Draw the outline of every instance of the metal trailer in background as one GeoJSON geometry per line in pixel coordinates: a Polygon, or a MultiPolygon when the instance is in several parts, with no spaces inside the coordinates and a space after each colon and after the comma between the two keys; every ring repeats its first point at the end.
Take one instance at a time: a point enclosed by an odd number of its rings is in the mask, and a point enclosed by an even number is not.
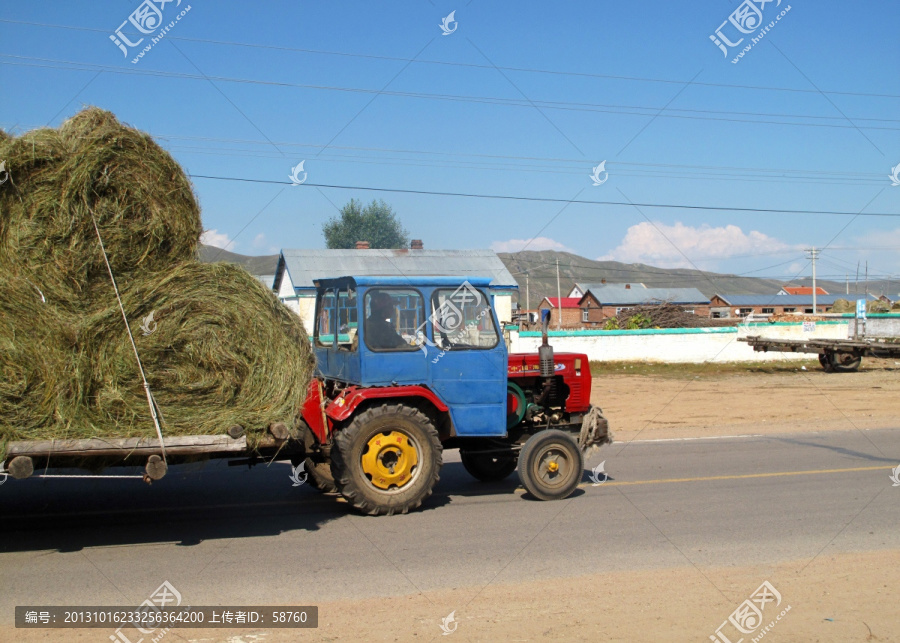
{"type": "Polygon", "coordinates": [[[779,339],[769,338],[758,335],[745,337],[738,340],[749,344],[755,351],[768,352],[768,351],[818,354],[819,361],[826,372],[852,372],[857,371],[864,356],[882,358],[900,358],[900,315],[859,315],[855,318],[849,319],[849,339],[779,339]]]}

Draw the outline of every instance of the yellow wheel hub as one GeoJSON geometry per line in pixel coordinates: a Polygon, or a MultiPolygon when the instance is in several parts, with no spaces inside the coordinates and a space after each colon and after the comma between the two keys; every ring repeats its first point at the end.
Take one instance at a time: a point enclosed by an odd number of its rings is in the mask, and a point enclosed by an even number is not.
{"type": "Polygon", "coordinates": [[[553,462],[549,462],[547,466],[549,472],[554,473],[558,471],[559,467],[558,463],[554,461],[553,462]]]}
{"type": "Polygon", "coordinates": [[[398,431],[392,431],[388,433],[380,433],[372,437],[367,444],[367,450],[361,457],[362,470],[369,478],[372,484],[378,488],[386,490],[395,487],[399,488],[409,483],[418,464],[418,456],[417,449],[406,434],[398,431]]]}

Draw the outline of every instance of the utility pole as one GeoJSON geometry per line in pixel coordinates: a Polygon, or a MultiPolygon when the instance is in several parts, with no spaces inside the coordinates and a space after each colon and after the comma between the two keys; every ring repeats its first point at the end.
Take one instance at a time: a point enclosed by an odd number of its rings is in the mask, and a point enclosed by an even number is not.
{"type": "Polygon", "coordinates": [[[530,322],[530,305],[529,282],[529,276],[527,272],[525,273],[526,279],[526,314],[528,317],[528,321],[530,322]]]}
{"type": "Polygon", "coordinates": [[[816,284],[816,261],[819,255],[820,251],[814,247],[805,250],[810,256],[812,264],[812,282],[813,304],[813,314],[817,313],[816,284]]]}
{"type": "Polygon", "coordinates": [[[557,290],[558,292],[558,313],[557,330],[561,330],[562,303],[561,298],[560,278],[559,271],[559,260],[557,257],[556,262],[557,290]]]}
{"type": "Polygon", "coordinates": [[[850,295],[849,294],[849,274],[846,274],[846,294],[850,295]]]}

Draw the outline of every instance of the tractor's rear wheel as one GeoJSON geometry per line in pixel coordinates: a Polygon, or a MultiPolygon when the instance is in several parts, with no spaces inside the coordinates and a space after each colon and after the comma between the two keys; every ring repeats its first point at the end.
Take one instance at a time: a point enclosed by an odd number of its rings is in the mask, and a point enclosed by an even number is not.
{"type": "Polygon", "coordinates": [[[530,437],[520,452],[518,467],[519,476],[527,491],[541,500],[553,500],[566,498],[576,489],[583,476],[584,464],[582,453],[575,440],[568,434],[558,430],[543,430],[530,437]]]}
{"type": "Polygon", "coordinates": [[[370,515],[389,515],[407,512],[418,507],[429,496],[438,480],[442,459],[442,447],[435,427],[426,415],[414,408],[400,404],[386,404],[366,410],[353,419],[349,425],[337,432],[331,454],[331,469],[337,489],[355,509],[370,515]]]}
{"type": "Polygon", "coordinates": [[[515,471],[517,466],[517,457],[512,451],[508,454],[500,453],[481,453],[477,451],[468,451],[460,450],[460,455],[463,466],[472,476],[483,482],[491,482],[503,480],[515,471]]]}

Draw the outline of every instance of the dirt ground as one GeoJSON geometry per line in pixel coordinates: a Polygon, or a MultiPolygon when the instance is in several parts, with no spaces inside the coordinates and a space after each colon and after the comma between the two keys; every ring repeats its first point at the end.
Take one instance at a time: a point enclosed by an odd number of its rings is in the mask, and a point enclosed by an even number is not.
{"type": "Polygon", "coordinates": [[[829,374],[820,369],[817,362],[763,366],[709,365],[662,367],[616,364],[595,368],[591,401],[602,408],[616,439],[621,441],[728,435],[766,434],[897,427],[900,421],[900,365],[892,360],[865,360],[863,369],[856,373],[829,374]]]}

